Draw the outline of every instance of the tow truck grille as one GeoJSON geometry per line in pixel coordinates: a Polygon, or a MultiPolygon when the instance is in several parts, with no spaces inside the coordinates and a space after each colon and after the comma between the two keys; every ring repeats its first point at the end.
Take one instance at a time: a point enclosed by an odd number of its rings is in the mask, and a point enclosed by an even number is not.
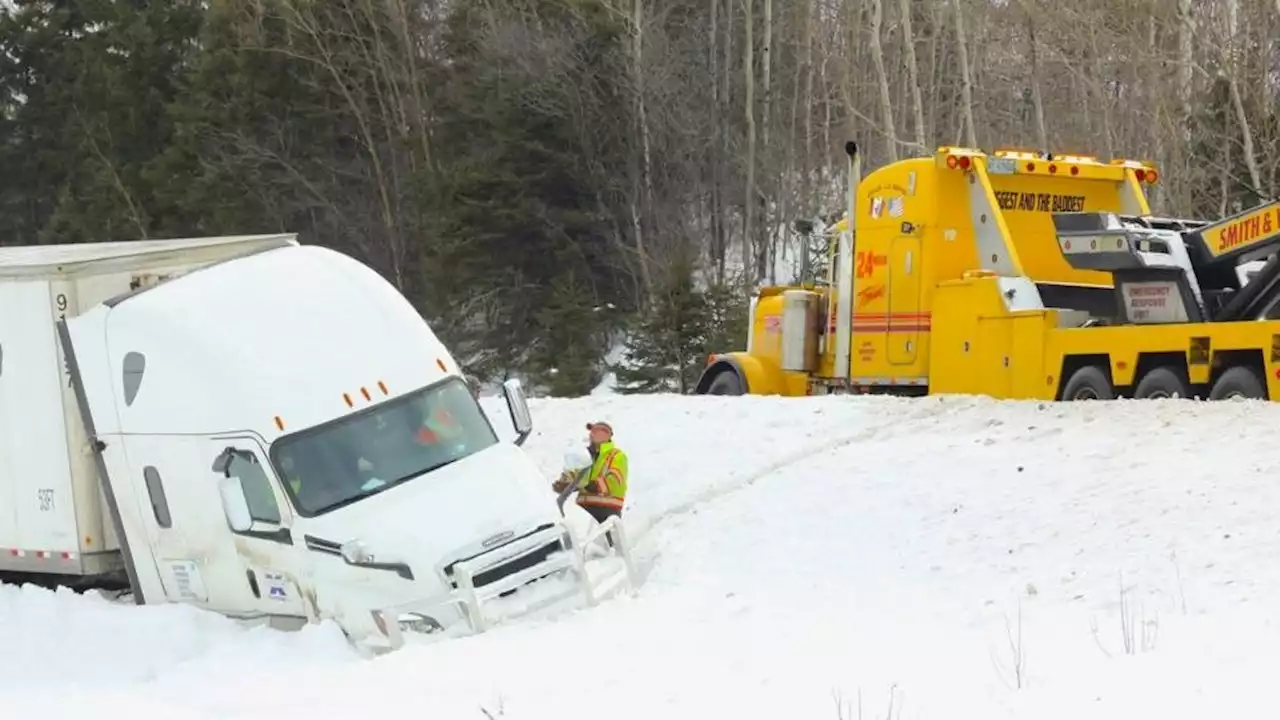
{"type": "MultiPolygon", "coordinates": [[[[553,541],[509,559],[502,563],[476,574],[473,578],[473,584],[477,589],[498,581],[509,575],[516,573],[543,562],[552,554],[563,549],[561,542],[553,541]]],[[[457,582],[454,578],[454,568],[457,563],[466,561],[479,556],[475,555],[456,560],[443,568],[452,587],[457,590],[457,582]]],[[[513,538],[503,545],[487,550],[483,554],[498,551],[506,545],[547,529],[552,525],[546,524],[518,537],[513,538]]],[[[502,593],[504,596],[515,590],[502,593]]]]}

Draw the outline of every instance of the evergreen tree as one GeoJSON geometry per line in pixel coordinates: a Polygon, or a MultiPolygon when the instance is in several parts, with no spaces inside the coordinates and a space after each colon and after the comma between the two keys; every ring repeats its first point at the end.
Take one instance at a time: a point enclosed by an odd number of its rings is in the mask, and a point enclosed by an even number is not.
{"type": "Polygon", "coordinates": [[[613,368],[618,380],[618,391],[625,393],[674,392],[684,394],[690,392],[696,384],[709,334],[711,318],[705,294],[695,286],[692,262],[681,258],[668,269],[655,294],[655,304],[634,323],[626,343],[624,361],[613,368]]]}
{"type": "MultiPolygon", "coordinates": [[[[616,271],[614,231],[590,168],[583,161],[584,118],[571,112],[588,96],[602,100],[617,92],[582,93],[582,88],[599,86],[626,75],[607,71],[621,60],[623,25],[599,0],[523,0],[504,6],[459,3],[452,8],[445,34],[447,69],[439,86],[439,144],[449,150],[422,188],[433,244],[422,258],[427,315],[445,327],[444,338],[462,347],[479,373],[487,375],[525,366],[550,384],[576,394],[588,390],[608,347],[598,336],[598,320],[586,321],[586,314],[600,303],[620,303],[630,289],[616,271]],[[528,18],[537,18],[537,30],[565,46],[564,58],[573,61],[542,73],[515,49],[496,46],[485,33],[497,23],[516,38],[535,31],[528,18]]],[[[622,166],[621,156],[598,161],[622,166]]],[[[605,105],[606,116],[623,110],[605,105]]]]}
{"type": "Polygon", "coordinates": [[[748,299],[742,292],[740,287],[732,284],[717,284],[709,287],[705,294],[707,335],[702,351],[703,358],[712,353],[720,353],[746,349],[747,331],[750,320],[748,299]]]}
{"type": "Polygon", "coordinates": [[[601,380],[600,362],[607,339],[607,329],[601,318],[600,307],[595,303],[589,287],[575,271],[569,270],[553,281],[550,297],[536,315],[536,340],[530,354],[528,365],[533,381],[551,395],[558,397],[574,397],[588,394],[601,380]]]}
{"type": "Polygon", "coordinates": [[[162,227],[167,234],[240,234],[258,232],[297,232],[308,242],[342,247],[337,227],[342,221],[335,202],[342,194],[325,180],[324,162],[333,157],[339,133],[314,66],[294,56],[293,38],[280,11],[279,0],[255,0],[252,6],[240,0],[223,0],[209,5],[199,37],[201,50],[182,79],[182,95],[167,108],[175,129],[172,141],[147,170],[158,186],[156,201],[168,220],[162,227]],[[309,178],[302,188],[296,180],[299,175],[309,178]]]}
{"type": "Polygon", "coordinates": [[[160,187],[182,180],[150,177],[146,170],[170,142],[175,128],[165,110],[180,94],[178,81],[196,51],[194,40],[204,11],[200,3],[183,0],[143,4],[121,0],[83,0],[54,3],[21,0],[0,14],[0,86],[6,110],[0,154],[6,177],[0,184],[0,207],[22,209],[2,220],[7,240],[24,243],[122,240],[151,235],[166,221],[154,198],[160,187]]]}

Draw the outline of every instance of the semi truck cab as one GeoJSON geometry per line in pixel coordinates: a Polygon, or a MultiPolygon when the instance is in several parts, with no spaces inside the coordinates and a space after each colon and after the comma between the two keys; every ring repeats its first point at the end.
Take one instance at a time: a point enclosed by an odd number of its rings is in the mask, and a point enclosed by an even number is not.
{"type": "Polygon", "coordinates": [[[572,579],[554,599],[580,594],[595,599],[587,568],[535,465],[519,446],[532,428],[528,405],[516,380],[504,387],[518,438],[502,442],[472,394],[455,359],[404,297],[372,270],[339,252],[289,243],[198,269],[174,280],[143,286],[58,323],[59,338],[111,519],[117,532],[134,603],[186,602],[234,617],[288,627],[334,619],[357,645],[380,651],[400,646],[405,631],[436,632],[463,625],[483,630],[485,601],[555,575],[572,579]]]}

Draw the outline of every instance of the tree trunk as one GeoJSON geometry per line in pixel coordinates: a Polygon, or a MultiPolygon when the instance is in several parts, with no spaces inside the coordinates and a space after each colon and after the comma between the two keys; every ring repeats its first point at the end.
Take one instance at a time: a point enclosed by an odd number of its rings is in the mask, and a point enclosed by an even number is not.
{"type": "Polygon", "coordinates": [[[900,10],[902,19],[903,41],[907,73],[907,80],[911,95],[915,136],[913,140],[923,154],[929,151],[924,121],[924,112],[914,34],[912,26],[912,15],[911,0],[900,0],[900,10]]]}
{"type": "MultiPolygon", "coordinates": [[[[1184,147],[1192,142],[1191,129],[1193,86],[1193,56],[1195,33],[1194,6],[1195,0],[1178,0],[1178,59],[1177,68],[1180,136],[1184,147]]],[[[1279,7],[1280,0],[1276,0],[1279,7]]]]}
{"type": "MultiPolygon", "coordinates": [[[[1153,134],[1154,148],[1154,155],[1157,165],[1162,172],[1165,170],[1166,149],[1165,124],[1167,118],[1164,105],[1155,103],[1153,98],[1153,110],[1156,114],[1154,125],[1156,130],[1153,134]]],[[[1160,75],[1160,63],[1154,55],[1148,62],[1147,82],[1153,96],[1163,84],[1160,75]]],[[[1158,213],[1164,208],[1164,200],[1167,183],[1157,183],[1152,189],[1150,195],[1150,203],[1152,211],[1158,213]]],[[[1157,18],[1154,11],[1148,18],[1147,46],[1153,48],[1159,47],[1158,43],[1157,18]]]]}
{"type": "Polygon", "coordinates": [[[746,179],[744,193],[744,213],[742,247],[744,282],[748,285],[754,285],[752,254],[752,241],[754,234],[756,136],[754,102],[755,91],[754,54],[754,13],[751,0],[742,0],[744,12],[745,33],[743,54],[744,96],[743,104],[746,129],[747,155],[746,160],[746,179]]]}
{"type": "Polygon", "coordinates": [[[805,9],[804,51],[805,85],[803,106],[804,110],[804,183],[802,187],[803,197],[813,203],[812,194],[814,167],[813,144],[813,111],[814,95],[813,91],[815,74],[814,61],[814,30],[815,0],[803,0],[805,9]]]}
{"type": "Polygon", "coordinates": [[[1101,111],[1101,118],[1103,126],[1103,146],[1107,157],[1115,157],[1115,142],[1111,119],[1112,97],[1108,90],[1108,80],[1103,62],[1103,53],[1099,50],[1098,37],[1099,31],[1095,28],[1090,34],[1090,45],[1091,89],[1096,93],[1101,111]]]}
{"type": "Polygon", "coordinates": [[[969,62],[966,36],[964,28],[963,11],[961,0],[953,0],[954,15],[956,30],[957,51],[961,75],[961,94],[962,100],[961,115],[966,144],[975,149],[978,145],[973,109],[973,87],[972,74],[969,62]]]}
{"type": "Polygon", "coordinates": [[[644,227],[648,214],[650,191],[650,160],[648,126],[646,111],[643,60],[643,0],[633,0],[632,35],[632,59],[633,87],[637,129],[641,141],[636,166],[636,174],[633,184],[631,204],[632,228],[641,276],[646,292],[646,304],[653,304],[655,290],[650,267],[651,260],[646,247],[644,227]]]}
{"type": "MultiPolygon", "coordinates": [[[[774,112],[772,89],[773,0],[764,0],[764,23],[762,39],[762,88],[763,92],[762,119],[762,130],[763,152],[766,158],[766,166],[776,179],[776,169],[770,158],[776,158],[771,140],[771,125],[774,112]]],[[[776,233],[771,217],[772,202],[761,202],[764,217],[759,219],[764,226],[759,234],[762,246],[757,248],[758,276],[768,278],[770,283],[776,282],[773,258],[776,247],[776,233]]],[[[778,184],[775,178],[768,193],[768,199],[772,201],[776,194],[778,184]]],[[[757,200],[765,199],[758,195],[757,200]]]]}
{"type": "MultiPolygon", "coordinates": [[[[711,143],[708,155],[710,162],[711,185],[710,190],[710,212],[711,258],[714,269],[716,284],[724,283],[725,265],[724,233],[722,225],[721,180],[721,158],[714,143],[711,143]]],[[[718,14],[720,0],[709,0],[710,26],[709,30],[710,44],[709,60],[712,104],[710,109],[713,137],[725,134],[721,109],[718,45],[719,41],[718,14]]]]}
{"type": "Polygon", "coordinates": [[[1028,48],[1030,64],[1030,74],[1033,108],[1037,143],[1040,150],[1049,152],[1050,148],[1046,124],[1040,78],[1039,57],[1034,16],[1029,10],[1026,14],[1026,22],[1028,34],[1028,48]]]}
{"type": "MultiPolygon", "coordinates": [[[[731,152],[729,125],[727,118],[731,116],[733,91],[732,78],[732,56],[734,44],[734,0],[724,0],[725,5],[723,43],[721,68],[722,78],[721,117],[725,118],[720,135],[722,179],[721,198],[729,198],[728,179],[729,173],[725,172],[725,165],[732,156],[731,152]]],[[[724,237],[724,254],[728,254],[732,238],[731,226],[727,218],[722,222],[724,237]]],[[[725,202],[726,210],[729,205],[725,202]]],[[[743,273],[748,272],[745,267],[743,273]]]]}
{"type": "Polygon", "coordinates": [[[871,17],[869,29],[871,57],[875,68],[878,84],[882,130],[885,140],[887,161],[893,162],[899,159],[892,102],[881,39],[883,20],[883,0],[871,0],[871,17]]]}
{"type": "Polygon", "coordinates": [[[1231,100],[1241,135],[1243,160],[1249,173],[1253,194],[1261,194],[1261,176],[1255,152],[1253,136],[1241,93],[1239,79],[1240,53],[1240,43],[1238,37],[1238,24],[1239,0],[1227,0],[1228,36],[1224,48],[1227,55],[1225,64],[1229,73],[1228,77],[1231,100]]]}

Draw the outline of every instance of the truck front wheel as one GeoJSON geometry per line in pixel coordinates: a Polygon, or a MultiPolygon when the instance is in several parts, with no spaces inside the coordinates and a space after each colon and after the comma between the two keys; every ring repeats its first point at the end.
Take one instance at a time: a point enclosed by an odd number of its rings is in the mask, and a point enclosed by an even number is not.
{"type": "Polygon", "coordinates": [[[730,370],[724,370],[715,376],[708,387],[707,394],[712,395],[741,395],[745,394],[745,389],[741,380],[736,371],[730,370]]]}
{"type": "Polygon", "coordinates": [[[1238,398],[1268,400],[1268,393],[1265,385],[1253,369],[1243,366],[1235,366],[1225,371],[1214,384],[1210,392],[1209,400],[1218,400],[1238,398]]]}
{"type": "Polygon", "coordinates": [[[1135,399],[1189,398],[1190,394],[1187,384],[1181,373],[1171,367],[1164,366],[1153,369],[1146,373],[1139,382],[1134,393],[1135,399]]]}
{"type": "Polygon", "coordinates": [[[1097,366],[1087,365],[1077,369],[1071,376],[1063,390],[1062,399],[1066,401],[1093,400],[1110,400],[1115,398],[1114,390],[1105,372],[1097,366]]]}

